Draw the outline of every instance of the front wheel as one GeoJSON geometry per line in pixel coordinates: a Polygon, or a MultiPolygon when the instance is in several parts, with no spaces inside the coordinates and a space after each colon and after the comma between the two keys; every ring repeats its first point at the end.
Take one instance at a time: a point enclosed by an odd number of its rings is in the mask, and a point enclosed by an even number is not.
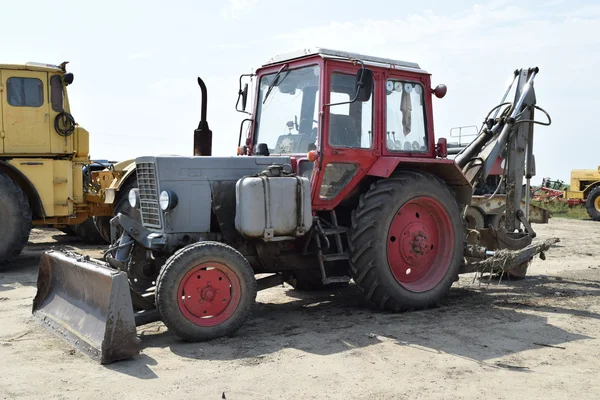
{"type": "Polygon", "coordinates": [[[586,200],[586,208],[589,215],[594,221],[600,221],[600,186],[592,190],[589,194],[586,200]]]}
{"type": "Polygon", "coordinates": [[[254,273],[248,262],[238,251],[224,244],[215,242],[201,242],[189,245],[178,251],[168,259],[161,271],[157,280],[156,303],[160,315],[167,328],[183,339],[190,342],[202,341],[230,335],[237,331],[249,317],[257,295],[257,285],[254,273]]]}
{"type": "Polygon", "coordinates": [[[27,243],[29,238],[32,224],[32,215],[29,203],[26,196],[20,187],[7,176],[0,171],[0,269],[12,261],[19,256],[27,243]]]}
{"type": "Polygon", "coordinates": [[[361,196],[358,207],[352,212],[352,224],[349,234],[351,271],[356,285],[369,300],[381,308],[396,311],[429,308],[437,305],[457,279],[464,252],[464,228],[459,206],[453,193],[445,183],[435,176],[421,172],[403,171],[388,179],[384,179],[374,183],[366,193],[361,196]]]}

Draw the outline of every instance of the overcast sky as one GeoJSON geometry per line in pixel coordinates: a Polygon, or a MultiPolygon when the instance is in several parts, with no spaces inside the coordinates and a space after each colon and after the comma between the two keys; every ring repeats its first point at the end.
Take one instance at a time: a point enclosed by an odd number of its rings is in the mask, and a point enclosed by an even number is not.
{"type": "Polygon", "coordinates": [[[202,76],[209,89],[208,120],[214,136],[213,151],[214,155],[235,155],[241,115],[234,110],[239,75],[254,70],[273,55],[307,47],[321,46],[416,62],[432,75],[432,84],[444,83],[449,87],[446,98],[434,101],[435,136],[447,136],[452,126],[479,125],[489,109],[498,103],[514,68],[536,66],[541,70],[535,84],[538,104],[549,112],[553,120],[551,127],[536,127],[535,148],[538,182],[545,176],[568,180],[571,168],[596,168],[600,163],[600,136],[596,116],[600,86],[595,77],[600,67],[600,5],[598,1],[558,0],[487,1],[439,0],[404,1],[372,0],[365,2],[307,0],[286,2],[275,0],[229,0],[115,1],[91,2],[60,0],[51,1],[31,0],[2,5],[3,22],[2,61],[20,63],[31,61],[54,63],[70,61],[68,69],[76,75],[70,90],[71,108],[76,121],[91,132],[91,157],[118,160],[144,155],[192,154],[192,135],[199,119],[200,95],[195,76],[202,76]]]}

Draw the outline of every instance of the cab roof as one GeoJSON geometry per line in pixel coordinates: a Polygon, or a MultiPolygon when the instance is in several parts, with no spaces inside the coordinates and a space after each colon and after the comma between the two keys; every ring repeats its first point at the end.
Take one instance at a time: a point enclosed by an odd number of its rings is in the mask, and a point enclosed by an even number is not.
{"type": "Polygon", "coordinates": [[[398,60],[372,56],[338,50],[328,49],[319,47],[305,49],[299,50],[274,56],[265,63],[263,67],[275,64],[313,56],[317,55],[325,59],[336,59],[348,61],[349,58],[359,60],[365,63],[365,65],[371,65],[385,68],[389,68],[407,70],[415,72],[426,73],[417,63],[398,60]]]}
{"type": "Polygon", "coordinates": [[[25,70],[47,72],[53,72],[64,73],[65,71],[61,66],[50,64],[41,63],[33,62],[28,62],[24,64],[0,64],[0,69],[11,70],[25,70]]]}

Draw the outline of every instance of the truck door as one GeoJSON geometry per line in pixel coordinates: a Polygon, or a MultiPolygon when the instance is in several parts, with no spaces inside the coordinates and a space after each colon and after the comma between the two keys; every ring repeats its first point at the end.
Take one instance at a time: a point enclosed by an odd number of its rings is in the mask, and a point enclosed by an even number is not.
{"type": "Polygon", "coordinates": [[[47,80],[47,73],[41,72],[14,70],[2,70],[0,76],[3,90],[1,103],[3,130],[3,145],[5,154],[13,154],[50,153],[50,123],[49,106],[45,88],[47,80]]]}
{"type": "MultiPolygon", "coordinates": [[[[321,131],[325,133],[321,153],[320,167],[322,171],[313,183],[312,191],[313,197],[313,205],[315,209],[331,209],[338,205],[345,197],[361,180],[370,166],[378,159],[379,144],[375,139],[375,134],[378,121],[374,112],[374,105],[376,101],[377,88],[373,91],[369,100],[365,102],[356,101],[349,103],[354,97],[356,92],[356,79],[357,67],[350,67],[344,64],[334,65],[325,80],[324,102],[332,105],[325,108],[324,115],[324,126],[321,131]]],[[[375,82],[379,79],[376,73],[373,73],[375,82]]]]}

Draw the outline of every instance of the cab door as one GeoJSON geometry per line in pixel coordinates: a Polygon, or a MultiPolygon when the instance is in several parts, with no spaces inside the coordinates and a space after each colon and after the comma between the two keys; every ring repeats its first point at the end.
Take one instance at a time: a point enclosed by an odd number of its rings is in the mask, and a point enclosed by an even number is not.
{"type": "Polygon", "coordinates": [[[0,74],[2,86],[2,105],[3,145],[5,154],[37,154],[50,152],[50,125],[49,104],[46,94],[47,72],[41,72],[18,70],[2,70],[0,74]]]}
{"type": "Polygon", "coordinates": [[[322,108],[324,115],[322,133],[320,140],[320,158],[317,162],[318,173],[314,176],[312,189],[313,205],[315,209],[328,210],[335,208],[351,191],[366,174],[366,172],[378,158],[380,146],[375,134],[380,123],[375,112],[375,105],[379,90],[377,82],[381,79],[377,73],[373,72],[374,84],[369,101],[350,101],[354,99],[356,92],[356,76],[359,67],[340,63],[330,63],[324,84],[325,89],[323,99],[327,105],[322,108]]]}

